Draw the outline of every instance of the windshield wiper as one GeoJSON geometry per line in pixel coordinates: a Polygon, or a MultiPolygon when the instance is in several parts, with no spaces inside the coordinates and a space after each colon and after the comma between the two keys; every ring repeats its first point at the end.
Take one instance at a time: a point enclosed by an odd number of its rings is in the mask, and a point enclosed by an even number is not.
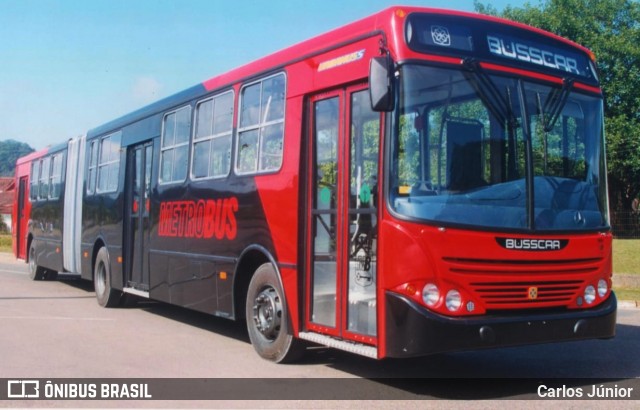
{"type": "Polygon", "coordinates": [[[563,78],[563,86],[560,88],[554,88],[548,96],[544,104],[544,107],[539,107],[542,122],[545,132],[549,132],[554,128],[556,123],[560,116],[570,94],[574,83],[574,80],[570,78],[563,78]]]}
{"type": "Polygon", "coordinates": [[[544,135],[543,136],[543,166],[544,174],[547,174],[548,158],[548,133],[553,130],[557,121],[561,115],[570,93],[573,86],[574,80],[569,78],[563,78],[563,86],[560,88],[555,88],[550,92],[545,101],[544,106],[542,106],[540,92],[536,93],[536,100],[544,135]]]}
{"type": "Polygon", "coordinates": [[[482,70],[478,61],[472,58],[465,58],[463,61],[464,75],[488,109],[501,124],[506,124],[511,128],[518,128],[518,122],[513,113],[510,102],[505,97],[496,86],[489,76],[482,70]]]}
{"type": "Polygon", "coordinates": [[[497,87],[490,77],[482,69],[479,62],[472,58],[465,58],[463,61],[464,75],[486,107],[497,120],[501,124],[506,127],[508,142],[507,168],[510,179],[519,179],[519,173],[516,165],[517,149],[515,141],[515,131],[520,125],[518,120],[513,112],[510,89],[506,88],[506,97],[497,87]]]}

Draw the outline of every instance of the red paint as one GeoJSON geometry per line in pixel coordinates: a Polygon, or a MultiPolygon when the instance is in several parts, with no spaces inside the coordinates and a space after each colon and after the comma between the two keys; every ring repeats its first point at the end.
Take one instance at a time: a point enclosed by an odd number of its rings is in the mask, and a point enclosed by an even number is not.
{"type": "MultiPolygon", "coordinates": [[[[383,264],[385,288],[409,297],[423,306],[421,291],[428,282],[437,285],[443,296],[449,289],[456,289],[462,294],[463,308],[456,312],[449,312],[444,305],[444,297],[431,310],[449,316],[482,315],[488,310],[500,310],[554,307],[561,306],[571,309],[585,308],[575,303],[588,283],[596,286],[599,279],[609,280],[612,274],[610,262],[612,235],[597,233],[576,235],[532,234],[509,234],[510,238],[527,238],[565,239],[569,241],[567,247],[559,251],[534,253],[520,250],[508,250],[499,246],[495,239],[499,234],[447,228],[441,229],[414,223],[398,222],[389,215],[381,225],[380,236],[385,239],[381,246],[386,255],[383,264]],[[539,298],[530,301],[527,296],[528,287],[540,284],[539,298]],[[464,302],[472,301],[476,308],[470,313],[464,307],[464,302]],[[504,284],[522,282],[528,285],[510,285],[509,297],[504,297],[507,292],[504,284]],[[545,293],[554,297],[543,297],[545,293]],[[566,294],[561,299],[558,294],[566,294]]],[[[608,293],[602,298],[598,297],[590,307],[596,306],[609,297],[608,293]]]]}
{"type": "MultiPolygon", "coordinates": [[[[496,71],[509,73],[545,81],[560,85],[563,84],[563,79],[556,77],[543,74],[533,71],[525,70],[509,67],[502,66],[490,63],[481,63],[481,66],[486,69],[496,71]]],[[[574,87],[600,95],[602,94],[600,88],[576,82],[574,83],[574,87]]]]}
{"type": "Polygon", "coordinates": [[[183,201],[172,201],[162,202],[160,208],[160,217],[158,229],[158,235],[162,237],[195,238],[210,239],[214,238],[220,240],[224,239],[231,240],[235,239],[237,235],[237,223],[236,214],[238,210],[238,200],[234,197],[215,200],[183,201]]]}
{"type": "Polygon", "coordinates": [[[33,161],[39,159],[47,154],[50,149],[46,148],[41,150],[27,155],[18,159],[16,163],[15,174],[15,192],[12,213],[12,234],[13,252],[16,258],[26,260],[27,256],[28,223],[31,215],[30,184],[32,178],[31,173],[31,165],[33,161]],[[24,197],[24,206],[22,210],[19,210],[20,180],[23,179],[25,189],[23,193],[24,197]]]}

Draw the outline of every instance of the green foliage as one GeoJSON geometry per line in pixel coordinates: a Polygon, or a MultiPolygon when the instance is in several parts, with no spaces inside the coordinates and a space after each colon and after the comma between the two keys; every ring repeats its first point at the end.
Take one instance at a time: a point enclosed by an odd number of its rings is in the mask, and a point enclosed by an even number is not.
{"type": "Polygon", "coordinates": [[[607,157],[609,168],[609,186],[612,215],[612,223],[615,229],[617,214],[630,211],[632,201],[640,195],[640,2],[629,0],[542,0],[534,5],[527,3],[522,7],[507,7],[501,12],[476,0],[475,5],[476,11],[517,21],[555,33],[587,47],[595,53],[601,83],[605,96],[605,130],[607,141],[607,157]]]}
{"type": "Polygon", "coordinates": [[[0,176],[14,176],[15,164],[17,159],[34,151],[28,144],[9,139],[10,140],[0,141],[0,176]]]}
{"type": "Polygon", "coordinates": [[[613,244],[613,273],[640,274],[640,254],[637,249],[640,249],[640,240],[636,239],[614,239],[613,244]]]}
{"type": "Polygon", "coordinates": [[[10,234],[0,234],[0,252],[12,252],[12,238],[10,234]]]}

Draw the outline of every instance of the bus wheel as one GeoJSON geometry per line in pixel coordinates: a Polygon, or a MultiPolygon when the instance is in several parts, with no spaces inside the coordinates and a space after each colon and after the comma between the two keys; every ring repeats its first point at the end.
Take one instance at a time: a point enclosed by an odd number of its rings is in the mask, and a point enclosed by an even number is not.
{"type": "Polygon", "coordinates": [[[121,292],[114,290],[111,286],[111,276],[108,252],[106,247],[102,247],[97,254],[94,270],[94,287],[99,305],[103,307],[113,307],[119,304],[121,297],[121,292]]]}
{"type": "Polygon", "coordinates": [[[58,276],[58,272],[54,270],[46,270],[45,276],[45,280],[50,281],[54,281],[56,280],[58,276]]]}
{"type": "Polygon", "coordinates": [[[35,248],[32,242],[29,249],[29,261],[28,265],[29,267],[29,273],[30,279],[35,280],[43,280],[46,273],[46,269],[42,267],[37,265],[35,252],[35,248]]]}
{"type": "Polygon", "coordinates": [[[294,338],[290,331],[286,306],[282,297],[283,293],[273,266],[269,263],[265,263],[258,268],[252,278],[248,289],[246,305],[246,317],[249,336],[252,344],[257,352],[262,358],[279,363],[290,362],[299,358],[304,351],[304,344],[299,340],[294,338]]]}

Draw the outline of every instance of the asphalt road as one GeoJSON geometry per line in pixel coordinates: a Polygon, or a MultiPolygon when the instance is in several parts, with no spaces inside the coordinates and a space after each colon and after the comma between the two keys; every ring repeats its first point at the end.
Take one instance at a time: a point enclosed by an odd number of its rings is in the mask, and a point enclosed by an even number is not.
{"type": "MultiPolygon", "coordinates": [[[[535,398],[536,390],[529,382],[509,383],[515,379],[548,380],[559,378],[586,378],[591,380],[569,382],[591,392],[592,385],[602,382],[623,384],[640,376],[640,309],[619,308],[616,338],[609,340],[598,340],[438,355],[416,359],[376,361],[328,348],[311,348],[301,362],[291,365],[277,365],[261,359],[253,352],[244,325],[160,303],[144,301],[125,308],[105,309],[98,306],[91,283],[61,274],[58,281],[31,282],[28,277],[26,264],[6,254],[0,254],[0,379],[69,378],[252,378],[259,384],[270,378],[307,379],[325,378],[338,381],[338,387],[330,383],[315,386],[319,389],[357,388],[374,398],[385,397],[411,400],[438,399],[458,400],[535,398]],[[415,382],[419,378],[434,378],[428,382],[415,382]],[[504,384],[507,388],[495,388],[495,383],[504,384]],[[414,381],[400,381],[396,378],[409,378],[414,381]],[[464,378],[457,382],[446,378],[464,378]],[[481,378],[497,378],[501,380],[485,380],[481,378]]],[[[217,402],[111,401],[0,401],[0,407],[119,407],[236,407],[241,402],[243,407],[308,407],[306,402],[290,400],[283,402],[248,402],[226,401],[217,402]]],[[[342,402],[332,401],[326,407],[362,408],[363,401],[342,402]]],[[[251,387],[245,385],[239,399],[252,399],[251,387]]],[[[374,402],[384,407],[395,408],[398,402],[374,402]]],[[[636,388],[631,398],[640,399],[640,388],[636,388]]],[[[273,386],[283,388],[282,383],[273,386]]]]}

